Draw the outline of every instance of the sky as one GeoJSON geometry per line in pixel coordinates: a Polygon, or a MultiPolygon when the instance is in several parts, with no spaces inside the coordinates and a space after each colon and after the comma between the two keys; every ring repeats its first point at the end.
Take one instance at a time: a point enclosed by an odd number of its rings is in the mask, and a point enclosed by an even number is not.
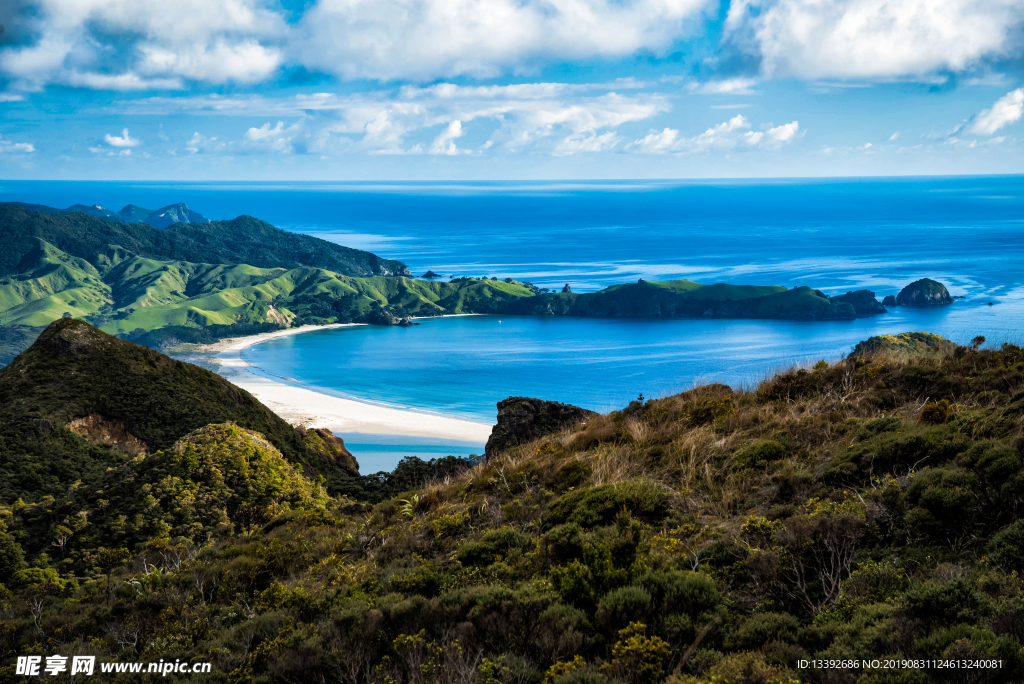
{"type": "Polygon", "coordinates": [[[674,178],[1007,174],[1024,172],[1024,2],[1020,0],[173,0],[0,0],[0,178],[94,180],[332,180],[674,178]]]}

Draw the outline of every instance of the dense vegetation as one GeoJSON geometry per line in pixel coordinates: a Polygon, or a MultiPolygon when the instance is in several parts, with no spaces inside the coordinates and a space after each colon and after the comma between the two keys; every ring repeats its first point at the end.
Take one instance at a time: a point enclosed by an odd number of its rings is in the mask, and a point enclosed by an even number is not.
{"type": "Polygon", "coordinates": [[[0,498],[12,500],[19,497],[60,496],[73,481],[94,481],[96,474],[138,454],[170,448],[181,437],[210,423],[232,422],[263,434],[289,461],[301,465],[309,477],[321,476],[331,492],[349,491],[355,466],[337,458],[327,444],[312,444],[249,394],[214,373],[105,334],[83,322],[63,318],[50,325],[30,348],[0,372],[0,498]],[[79,435],[102,437],[100,441],[121,446],[121,451],[99,448],[79,435]]]}
{"type": "Polygon", "coordinates": [[[716,385],[630,406],[497,454],[481,465],[406,462],[403,474],[382,478],[375,495],[333,497],[283,459],[270,441],[237,425],[222,424],[193,431],[145,458],[95,446],[78,459],[109,459],[98,476],[80,484],[73,473],[57,473],[48,494],[26,488],[0,494],[0,663],[13,663],[14,654],[91,654],[124,660],[178,658],[213,662],[215,671],[194,681],[253,682],[719,683],[820,682],[1007,682],[1024,680],[1024,438],[1024,350],[1014,346],[983,350],[975,346],[920,354],[871,352],[777,375],[749,392],[716,385]],[[799,669],[799,659],[891,658],[1000,659],[999,670],[799,669]]]}
{"type": "Polygon", "coordinates": [[[83,213],[58,215],[29,211],[10,204],[0,204],[0,275],[20,272],[19,265],[24,257],[36,249],[36,240],[42,240],[70,255],[95,263],[96,256],[109,252],[112,245],[147,259],[213,264],[247,264],[259,268],[296,268],[302,266],[325,269],[348,276],[411,275],[404,264],[313,237],[284,231],[252,217],[244,216],[228,221],[177,224],[161,230],[145,224],[121,224],[93,217],[83,213]]]}

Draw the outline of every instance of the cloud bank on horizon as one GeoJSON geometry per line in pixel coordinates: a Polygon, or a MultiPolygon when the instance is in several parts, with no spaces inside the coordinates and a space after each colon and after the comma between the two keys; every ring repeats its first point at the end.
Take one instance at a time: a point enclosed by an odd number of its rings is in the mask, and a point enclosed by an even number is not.
{"type": "Polygon", "coordinates": [[[293,176],[483,175],[839,175],[846,173],[1021,172],[1020,123],[1023,111],[1024,3],[1015,0],[390,0],[8,0],[0,9],[0,156],[16,177],[168,177],[204,171],[218,177],[293,176]]]}

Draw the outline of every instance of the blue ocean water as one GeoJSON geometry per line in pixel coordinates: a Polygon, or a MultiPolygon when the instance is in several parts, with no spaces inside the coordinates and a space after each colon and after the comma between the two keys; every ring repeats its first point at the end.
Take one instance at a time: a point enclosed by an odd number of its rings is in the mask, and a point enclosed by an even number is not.
{"type": "MultiPolygon", "coordinates": [[[[897,309],[886,315],[846,322],[543,319],[481,316],[426,320],[411,329],[358,327],[286,337],[249,348],[244,356],[266,373],[350,397],[487,421],[493,420],[495,402],[515,393],[569,402],[604,411],[620,407],[641,393],[651,397],[683,390],[698,382],[754,383],[777,367],[843,356],[858,341],[875,334],[924,329],[964,343],[979,333],[995,343],[1021,341],[1024,307],[1024,176],[826,180],[407,183],[180,183],[0,182],[0,201],[26,201],[61,206],[96,203],[116,209],[128,203],[154,208],[182,200],[214,220],[249,214],[283,227],[405,261],[417,276],[429,269],[447,275],[513,277],[544,286],[587,291],[640,278],[752,284],[811,285],[833,295],[866,286],[882,297],[923,276],[940,280],[964,300],[935,310],[897,309]]],[[[414,444],[349,436],[384,464],[415,448],[431,455],[435,447],[477,453],[482,445],[414,444]]]]}

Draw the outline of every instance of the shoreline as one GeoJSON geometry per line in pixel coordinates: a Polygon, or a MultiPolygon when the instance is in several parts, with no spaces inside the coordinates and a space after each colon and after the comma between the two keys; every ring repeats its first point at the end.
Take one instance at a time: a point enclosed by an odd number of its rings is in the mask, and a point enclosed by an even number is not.
{"type": "Polygon", "coordinates": [[[229,338],[176,355],[185,360],[193,354],[202,357],[221,376],[252,394],[271,410],[289,423],[329,429],[335,432],[382,434],[485,443],[493,427],[488,424],[384,406],[335,396],[269,379],[249,370],[250,364],[241,358],[241,352],[248,347],[273,339],[321,330],[368,325],[357,323],[310,325],[243,337],[229,338]]]}

